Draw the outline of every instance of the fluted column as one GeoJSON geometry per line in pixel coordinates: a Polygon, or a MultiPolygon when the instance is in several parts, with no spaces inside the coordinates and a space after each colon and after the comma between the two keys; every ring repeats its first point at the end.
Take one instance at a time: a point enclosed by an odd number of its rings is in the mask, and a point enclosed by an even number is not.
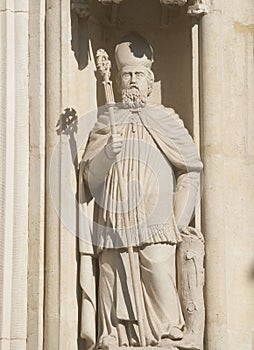
{"type": "Polygon", "coordinates": [[[0,349],[26,350],[27,322],[27,270],[28,248],[28,182],[29,160],[29,113],[28,78],[28,0],[0,0],[0,30],[1,34],[0,49],[0,70],[1,74],[0,93],[1,102],[0,151],[1,194],[0,211],[1,238],[0,255],[1,264],[0,275],[0,349]]]}
{"type": "Polygon", "coordinates": [[[212,5],[211,12],[202,19],[201,33],[202,81],[201,97],[202,105],[201,139],[202,153],[205,168],[204,173],[203,210],[203,230],[206,237],[206,350],[244,349],[249,350],[253,349],[254,300],[253,295],[254,281],[253,277],[254,217],[254,176],[254,145],[253,141],[254,123],[253,115],[254,111],[253,99],[254,93],[253,31],[254,15],[253,0],[247,0],[243,2],[214,0],[212,5]]]}

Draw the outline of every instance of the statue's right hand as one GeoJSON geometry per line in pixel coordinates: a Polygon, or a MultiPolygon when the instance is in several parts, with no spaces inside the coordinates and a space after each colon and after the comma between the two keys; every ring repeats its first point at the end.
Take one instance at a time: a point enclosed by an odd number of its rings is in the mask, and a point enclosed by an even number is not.
{"type": "Polygon", "coordinates": [[[121,135],[119,134],[113,134],[109,139],[107,144],[104,149],[106,154],[108,158],[113,159],[115,159],[117,155],[121,152],[123,143],[123,139],[121,135]]]}

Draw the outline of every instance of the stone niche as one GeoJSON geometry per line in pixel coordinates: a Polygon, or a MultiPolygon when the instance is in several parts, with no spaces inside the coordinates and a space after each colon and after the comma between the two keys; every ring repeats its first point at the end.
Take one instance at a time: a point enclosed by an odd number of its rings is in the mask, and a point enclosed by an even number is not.
{"type": "MultiPolygon", "coordinates": [[[[206,14],[207,8],[202,1],[191,2],[183,1],[128,0],[120,1],[81,1],[72,0],[71,5],[71,46],[78,68],[76,87],[77,95],[76,100],[80,110],[85,113],[91,109],[96,108],[105,104],[105,96],[101,78],[96,69],[95,63],[97,50],[103,48],[107,52],[112,63],[112,76],[113,86],[116,102],[121,100],[114,82],[116,75],[116,64],[114,56],[114,49],[117,42],[129,32],[137,32],[149,42],[153,48],[154,54],[154,63],[152,67],[155,77],[155,82],[152,94],[149,98],[150,102],[156,104],[162,104],[166,107],[172,107],[182,118],[191,135],[197,139],[199,131],[195,125],[199,125],[198,116],[195,112],[195,105],[198,101],[192,97],[198,94],[198,78],[193,71],[193,56],[198,55],[197,44],[199,16],[206,14]],[[84,92],[84,84],[82,80],[86,80],[84,92]]],[[[198,219],[191,224],[199,226],[198,219]]],[[[203,256],[201,247],[201,268],[203,256]]],[[[170,345],[165,343],[166,348],[171,349],[170,345]]],[[[194,61],[198,63],[198,57],[194,57],[194,61]]],[[[201,340],[203,330],[201,328],[200,333],[201,340]]],[[[83,349],[82,344],[79,349],[83,349]]]]}
{"type": "MultiPolygon", "coordinates": [[[[155,77],[153,92],[149,98],[151,103],[172,107],[180,116],[199,148],[198,73],[194,68],[198,61],[198,36],[199,16],[206,12],[203,1],[190,1],[128,0],[109,2],[72,0],[68,9],[68,1],[64,0],[62,6],[56,6],[48,12],[47,25],[49,36],[47,43],[48,77],[47,81],[48,87],[47,113],[51,127],[47,129],[47,140],[49,145],[58,145],[61,136],[61,147],[69,152],[77,175],[79,161],[83,151],[80,145],[75,151],[75,127],[67,134],[64,130],[73,120],[77,120],[77,128],[80,132],[79,118],[87,115],[88,112],[96,111],[90,114],[85,125],[86,133],[90,131],[97,117],[96,109],[105,104],[105,96],[101,78],[96,68],[96,53],[99,48],[106,50],[112,63],[112,80],[116,101],[121,101],[115,84],[116,66],[114,55],[115,45],[128,33],[137,32],[152,45],[154,53],[154,63],[152,67],[155,77]],[[75,159],[77,150],[79,159],[75,159]],[[60,129],[55,130],[56,123],[60,129]],[[58,121],[60,114],[62,120],[58,121]]],[[[46,350],[55,348],[84,350],[90,347],[80,339],[81,307],[81,290],[79,281],[80,267],[79,244],[74,235],[69,235],[68,231],[77,234],[77,221],[75,224],[75,207],[71,208],[74,219],[72,228],[59,225],[59,219],[49,205],[46,232],[46,249],[47,261],[45,299],[45,324],[44,341],[46,350]],[[67,316],[59,318],[59,314],[67,316]],[[57,250],[55,242],[59,244],[57,250]],[[67,297],[69,302],[64,302],[67,297]]],[[[64,212],[67,203],[63,198],[67,188],[64,170],[56,159],[55,164],[55,177],[60,183],[53,188],[53,196],[58,199],[55,205],[58,212],[64,212]],[[60,189],[61,193],[56,192],[60,189]]],[[[198,212],[192,225],[200,230],[200,216],[198,212]]],[[[48,161],[52,163],[52,153],[49,147],[48,161]]],[[[76,192],[75,179],[71,184],[76,192]]]]}

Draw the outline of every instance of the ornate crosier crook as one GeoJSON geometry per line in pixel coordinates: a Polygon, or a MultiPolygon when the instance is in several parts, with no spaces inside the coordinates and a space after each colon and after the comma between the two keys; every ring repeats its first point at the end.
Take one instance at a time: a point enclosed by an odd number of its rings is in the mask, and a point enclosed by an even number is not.
{"type": "MultiPolygon", "coordinates": [[[[96,54],[97,64],[98,70],[100,73],[103,79],[103,83],[106,97],[106,101],[107,105],[114,105],[115,103],[112,82],[110,79],[111,73],[111,62],[107,53],[104,49],[99,49],[96,54]]],[[[113,122],[112,124],[113,120],[111,120],[111,125],[115,124],[113,122]]]]}
{"type": "MultiPolygon", "coordinates": [[[[107,53],[104,49],[99,49],[96,54],[97,64],[98,69],[103,79],[103,83],[110,119],[111,131],[112,135],[117,133],[116,129],[115,122],[114,108],[115,104],[112,82],[110,79],[111,73],[111,62],[107,53]]],[[[144,323],[142,306],[141,297],[141,292],[139,288],[137,272],[136,264],[134,256],[133,248],[131,244],[129,236],[127,235],[128,253],[131,272],[132,283],[133,285],[135,302],[137,313],[137,317],[139,330],[140,340],[140,346],[145,347],[146,345],[144,327],[144,323]]],[[[115,164],[117,171],[118,179],[118,183],[123,212],[123,216],[125,228],[130,227],[129,223],[128,210],[127,204],[125,200],[126,196],[124,189],[124,186],[120,164],[121,163],[117,162],[115,164]]]]}

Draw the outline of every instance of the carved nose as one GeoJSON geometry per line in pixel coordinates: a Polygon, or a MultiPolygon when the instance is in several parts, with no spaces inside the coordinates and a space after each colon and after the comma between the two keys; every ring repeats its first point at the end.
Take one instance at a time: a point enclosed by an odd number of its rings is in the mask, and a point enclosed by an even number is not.
{"type": "Polygon", "coordinates": [[[135,83],[136,82],[136,78],[135,74],[132,74],[131,77],[131,83],[135,83]]]}

